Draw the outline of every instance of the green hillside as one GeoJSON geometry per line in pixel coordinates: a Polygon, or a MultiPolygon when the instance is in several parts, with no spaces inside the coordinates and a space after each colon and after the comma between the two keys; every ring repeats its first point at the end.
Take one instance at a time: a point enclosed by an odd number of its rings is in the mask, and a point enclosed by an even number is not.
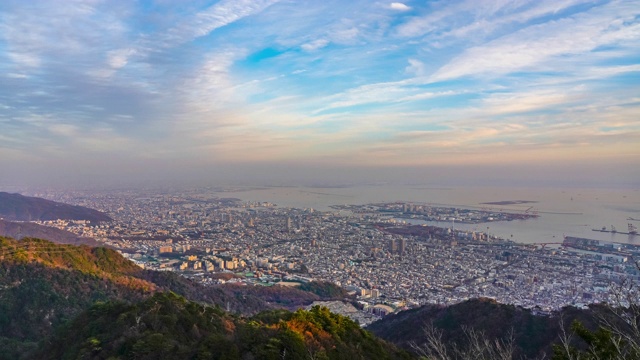
{"type": "Polygon", "coordinates": [[[567,307],[550,316],[535,315],[531,310],[511,305],[500,304],[491,299],[479,298],[448,306],[428,305],[394,314],[370,325],[366,328],[384,339],[406,349],[411,349],[411,344],[423,345],[426,337],[423,330],[430,326],[441,332],[443,342],[452,350],[464,347],[469,340],[463,329],[472,329],[492,341],[496,339],[506,341],[513,335],[516,358],[524,358],[531,359],[545,356],[549,357],[553,352],[552,345],[559,342],[561,318],[565,322],[567,329],[574,320],[580,321],[593,330],[597,328],[594,312],[599,310],[595,307],[589,310],[582,310],[571,307],[567,307]]]}
{"type": "Polygon", "coordinates": [[[35,342],[49,335],[54,329],[70,320],[95,302],[116,299],[123,301],[137,301],[149,296],[158,289],[155,284],[132,276],[139,268],[112,250],[103,248],[91,248],[84,246],[61,245],[38,239],[24,239],[20,241],[7,238],[0,238],[0,348],[5,349],[0,354],[0,358],[13,359],[19,354],[35,346],[35,342]]]}
{"type": "Polygon", "coordinates": [[[26,238],[18,241],[10,238],[0,237],[0,261],[8,263],[38,263],[51,268],[74,270],[93,275],[115,279],[123,278],[140,270],[136,265],[124,258],[114,250],[106,248],[57,244],[45,240],[30,238],[26,238]]]}
{"type": "Polygon", "coordinates": [[[315,308],[310,311],[264,313],[253,318],[244,318],[232,316],[218,308],[192,302],[172,293],[159,293],[144,301],[135,304],[113,303],[96,304],[62,329],[32,357],[40,359],[248,359],[409,359],[409,355],[379,340],[347,318],[333,314],[323,308],[315,308]]]}
{"type": "Polygon", "coordinates": [[[246,316],[270,309],[283,308],[295,309],[324,298],[311,292],[283,287],[221,286],[203,286],[172,272],[158,272],[141,269],[112,249],[56,244],[44,240],[27,238],[20,240],[0,237],[0,346],[4,351],[0,352],[0,359],[15,359],[36,348],[37,344],[97,302],[113,302],[132,304],[148,298],[159,292],[171,291],[196,302],[230,309],[232,313],[246,316]]]}

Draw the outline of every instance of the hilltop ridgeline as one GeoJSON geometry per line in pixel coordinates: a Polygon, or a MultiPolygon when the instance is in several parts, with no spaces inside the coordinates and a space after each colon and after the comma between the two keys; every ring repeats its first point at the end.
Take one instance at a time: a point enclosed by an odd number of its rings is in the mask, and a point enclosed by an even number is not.
{"type": "MultiPolygon", "coordinates": [[[[595,305],[585,311],[574,307],[566,307],[550,315],[536,315],[532,310],[510,305],[502,304],[487,298],[470,299],[451,306],[428,305],[391,315],[369,325],[367,329],[376,335],[400,347],[411,350],[413,345],[422,346],[426,340],[426,332],[430,327],[441,333],[441,339],[451,353],[469,344],[469,339],[465,330],[472,330],[483,339],[507,341],[511,338],[514,346],[514,358],[521,359],[549,358],[553,353],[553,345],[559,343],[561,332],[561,321],[565,324],[567,331],[574,321],[578,321],[591,330],[597,329],[596,314],[605,312],[603,308],[595,305]]],[[[580,346],[585,345],[576,339],[580,346]]]]}
{"type": "Polygon", "coordinates": [[[66,204],[40,198],[25,196],[15,193],[0,192],[0,218],[12,221],[41,221],[61,219],[66,220],[86,220],[92,222],[96,222],[113,221],[110,217],[103,212],[85,207],[66,204]]]}
{"type": "Polygon", "coordinates": [[[0,236],[8,237],[20,240],[24,238],[34,238],[43,239],[60,244],[72,244],[77,245],[82,244],[92,246],[100,246],[99,242],[91,238],[80,237],[77,235],[68,231],[52,227],[40,225],[35,223],[27,222],[13,222],[0,219],[0,236]]]}

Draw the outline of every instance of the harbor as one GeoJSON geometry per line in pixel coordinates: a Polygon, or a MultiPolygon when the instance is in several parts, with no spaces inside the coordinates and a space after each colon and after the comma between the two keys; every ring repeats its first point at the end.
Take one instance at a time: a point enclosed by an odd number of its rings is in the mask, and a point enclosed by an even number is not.
{"type": "Polygon", "coordinates": [[[569,236],[565,236],[562,246],[566,248],[570,248],[597,253],[602,254],[613,255],[615,260],[621,262],[625,262],[629,259],[640,257],[640,245],[619,243],[609,242],[591,239],[569,236]]]}
{"type": "Polygon", "coordinates": [[[600,229],[592,229],[592,231],[607,233],[621,234],[626,235],[637,235],[638,233],[637,227],[630,223],[628,223],[627,232],[619,231],[612,225],[608,229],[605,225],[600,229]]]}

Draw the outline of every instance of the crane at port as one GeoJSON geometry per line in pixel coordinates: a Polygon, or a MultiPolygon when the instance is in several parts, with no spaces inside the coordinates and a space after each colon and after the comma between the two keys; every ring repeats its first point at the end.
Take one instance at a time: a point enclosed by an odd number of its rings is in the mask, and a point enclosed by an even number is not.
{"type": "Polygon", "coordinates": [[[540,250],[545,250],[543,249],[547,247],[547,245],[564,245],[564,243],[558,242],[547,242],[543,243],[533,243],[523,244],[526,246],[535,246],[536,248],[539,246],[540,246],[540,250]]]}
{"type": "Polygon", "coordinates": [[[604,226],[600,229],[592,229],[592,231],[602,232],[616,234],[634,235],[632,236],[638,235],[638,231],[636,226],[631,223],[628,223],[628,231],[626,232],[621,231],[619,232],[612,224],[609,231],[606,226],[604,226]]]}
{"type": "Polygon", "coordinates": [[[545,247],[548,245],[562,245],[565,243],[559,242],[546,242],[542,243],[532,243],[528,245],[531,245],[540,246],[540,250],[545,249],[545,247]]]}

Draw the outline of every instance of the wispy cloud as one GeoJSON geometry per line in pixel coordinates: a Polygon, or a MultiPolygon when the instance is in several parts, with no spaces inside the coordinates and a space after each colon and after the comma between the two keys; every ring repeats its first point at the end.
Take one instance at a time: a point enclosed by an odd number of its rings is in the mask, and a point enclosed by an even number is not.
{"type": "Polygon", "coordinates": [[[470,48],[437,71],[432,77],[433,82],[468,75],[492,75],[508,73],[523,70],[537,70],[533,67],[541,65],[553,68],[548,64],[541,64],[554,57],[565,56],[578,56],[604,45],[611,46],[632,46],[630,42],[637,38],[640,31],[640,23],[634,23],[634,15],[628,13],[628,6],[612,6],[612,9],[606,8],[597,8],[586,14],[542,24],[531,26],[476,47],[470,48]]]}
{"type": "Polygon", "coordinates": [[[637,151],[640,61],[640,11],[635,0],[486,1],[374,2],[364,0],[307,2],[267,0],[225,0],[209,2],[112,2],[71,0],[62,2],[32,1],[7,1],[0,3],[0,149],[0,166],[13,164],[13,159],[42,159],[42,163],[82,162],[92,156],[134,162],[204,158],[206,164],[292,161],[423,165],[428,163],[514,160],[517,154],[534,162],[575,145],[572,158],[592,156],[597,150],[615,158],[617,152],[629,158],[637,151]]]}
{"type": "Polygon", "coordinates": [[[166,32],[160,39],[167,42],[171,45],[188,41],[207,35],[217,29],[230,24],[248,16],[257,14],[280,0],[224,0],[215,4],[203,11],[196,13],[194,16],[188,17],[175,27],[166,32]]]}
{"type": "Polygon", "coordinates": [[[329,41],[325,39],[318,39],[311,42],[301,45],[301,48],[306,51],[314,51],[322,48],[328,45],[329,41]]]}

